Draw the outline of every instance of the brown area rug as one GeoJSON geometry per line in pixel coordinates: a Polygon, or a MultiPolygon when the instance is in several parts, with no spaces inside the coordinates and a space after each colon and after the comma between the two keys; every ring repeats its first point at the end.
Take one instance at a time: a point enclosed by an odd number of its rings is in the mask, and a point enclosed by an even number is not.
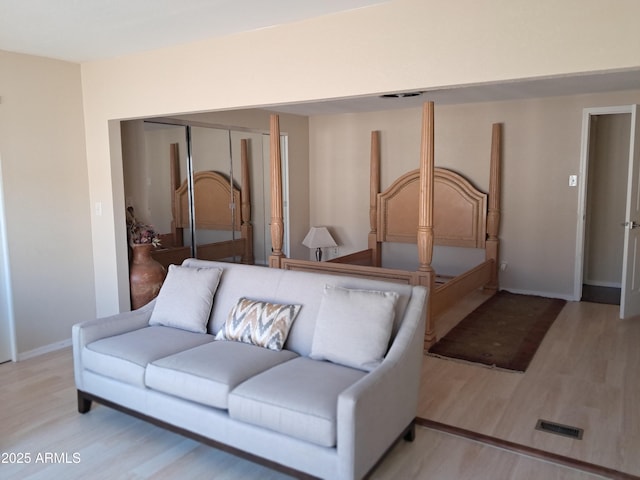
{"type": "Polygon", "coordinates": [[[428,353],[435,356],[456,359],[514,371],[525,372],[544,337],[566,302],[565,300],[509,293],[505,291],[500,291],[472,312],[435,344],[430,348],[428,353]]]}

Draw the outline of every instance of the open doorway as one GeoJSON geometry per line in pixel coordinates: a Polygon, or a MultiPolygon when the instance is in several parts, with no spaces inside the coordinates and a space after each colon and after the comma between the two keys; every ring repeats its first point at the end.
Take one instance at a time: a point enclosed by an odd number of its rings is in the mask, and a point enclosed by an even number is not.
{"type": "Polygon", "coordinates": [[[589,119],[589,151],[587,161],[587,180],[586,199],[582,289],[581,300],[594,302],[620,305],[623,265],[624,233],[623,220],[625,216],[628,172],[631,114],[627,113],[593,114],[589,119]]]}
{"type": "Polygon", "coordinates": [[[579,198],[574,299],[596,300],[587,290],[593,287],[600,293],[614,293],[607,303],[620,304],[620,319],[640,316],[640,124],[637,120],[639,108],[638,104],[614,107],[588,108],[583,111],[581,158],[581,174],[579,198]],[[621,294],[617,300],[617,288],[621,294]]]}

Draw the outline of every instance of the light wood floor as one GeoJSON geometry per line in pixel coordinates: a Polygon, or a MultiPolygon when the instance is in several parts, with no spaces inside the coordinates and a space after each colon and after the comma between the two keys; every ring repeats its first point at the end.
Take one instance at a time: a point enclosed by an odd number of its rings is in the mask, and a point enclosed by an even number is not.
{"type": "MultiPolygon", "coordinates": [[[[424,358],[419,416],[508,441],[640,476],[640,319],[624,321],[618,319],[619,306],[579,302],[569,302],[555,321],[525,373],[508,372],[431,357],[424,358]],[[585,429],[582,441],[534,430],[538,418],[585,429]]],[[[442,318],[440,335],[485,298],[479,294],[466,299],[459,307],[442,318]]]]}
{"type": "MultiPolygon", "coordinates": [[[[428,357],[424,361],[424,378],[420,414],[428,418],[597,463],[635,474],[640,473],[640,343],[640,322],[622,322],[615,320],[614,308],[600,305],[572,303],[566,307],[545,341],[528,372],[523,374],[505,372],[428,357]],[[586,428],[584,440],[577,441],[535,431],[532,426],[539,417],[586,428]]],[[[32,459],[30,464],[0,463],[0,478],[5,479],[188,479],[285,479],[284,475],[197,443],[99,405],[86,415],[77,414],[73,379],[71,349],[65,349],[21,362],[0,365],[0,461],[13,459],[7,453],[28,453],[32,459]],[[42,463],[54,452],[61,463],[42,463]]],[[[373,479],[487,480],[514,479],[585,480],[602,478],[418,426],[416,442],[399,442],[373,474],[373,479]]],[[[479,300],[470,299],[441,323],[442,328],[479,300]]]]}

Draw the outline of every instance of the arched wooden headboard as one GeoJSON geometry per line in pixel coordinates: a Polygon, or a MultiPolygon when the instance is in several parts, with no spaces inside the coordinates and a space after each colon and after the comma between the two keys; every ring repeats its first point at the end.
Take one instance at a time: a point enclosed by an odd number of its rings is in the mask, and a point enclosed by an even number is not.
{"type": "MultiPolygon", "coordinates": [[[[195,223],[197,229],[218,230],[232,230],[239,231],[241,223],[240,215],[241,193],[239,189],[230,185],[229,178],[222,174],[212,171],[201,171],[194,174],[194,191],[195,223]],[[233,202],[236,208],[230,208],[233,202]]],[[[176,215],[175,216],[176,228],[189,228],[189,198],[187,181],[185,180],[175,192],[176,215]]]]}
{"type": "MultiPolygon", "coordinates": [[[[485,248],[486,235],[487,194],[477,189],[466,179],[454,171],[436,167],[434,171],[434,202],[433,206],[434,218],[434,245],[441,245],[480,248],[485,248]]],[[[377,196],[377,242],[388,242],[417,243],[418,210],[416,200],[419,196],[419,170],[415,169],[400,177],[386,190],[377,196]]]]}

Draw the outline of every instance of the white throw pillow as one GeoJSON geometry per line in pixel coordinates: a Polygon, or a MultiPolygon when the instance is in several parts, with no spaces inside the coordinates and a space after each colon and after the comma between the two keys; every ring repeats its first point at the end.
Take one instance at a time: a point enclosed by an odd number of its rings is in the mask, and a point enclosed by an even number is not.
{"type": "Polygon", "coordinates": [[[310,357],[317,360],[325,360],[362,370],[371,371],[380,364],[387,350],[392,330],[395,313],[395,304],[399,295],[394,292],[347,289],[326,284],[319,309],[312,345],[310,357]]]}
{"type": "Polygon", "coordinates": [[[149,321],[149,325],[159,325],[173,327],[198,333],[206,333],[209,317],[213,303],[213,297],[218,286],[222,270],[216,267],[212,268],[199,268],[171,265],[170,264],[166,278],[161,288],[149,321]]]}

